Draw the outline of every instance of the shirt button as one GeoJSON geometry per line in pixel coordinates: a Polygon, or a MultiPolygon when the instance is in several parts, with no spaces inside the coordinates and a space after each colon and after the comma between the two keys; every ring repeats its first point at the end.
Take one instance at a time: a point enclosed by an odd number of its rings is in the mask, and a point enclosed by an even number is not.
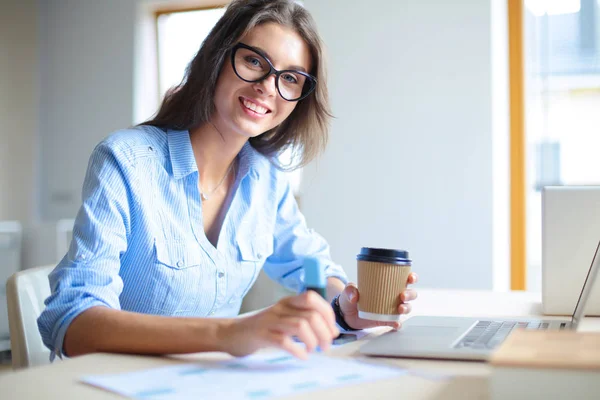
{"type": "Polygon", "coordinates": [[[215,311],[212,311],[208,314],[210,315],[214,315],[215,313],[215,311]]]}
{"type": "Polygon", "coordinates": [[[259,259],[263,258],[263,255],[260,251],[259,253],[258,251],[257,256],[259,259]]]}
{"type": "Polygon", "coordinates": [[[150,147],[149,145],[148,150],[152,152],[153,151],[153,147],[151,145],[150,147]]]}
{"type": "Polygon", "coordinates": [[[178,267],[180,268],[184,266],[184,265],[183,261],[178,261],[177,264],[178,267]]]}
{"type": "Polygon", "coordinates": [[[223,278],[225,274],[224,272],[219,272],[218,275],[219,278],[223,278]]]}

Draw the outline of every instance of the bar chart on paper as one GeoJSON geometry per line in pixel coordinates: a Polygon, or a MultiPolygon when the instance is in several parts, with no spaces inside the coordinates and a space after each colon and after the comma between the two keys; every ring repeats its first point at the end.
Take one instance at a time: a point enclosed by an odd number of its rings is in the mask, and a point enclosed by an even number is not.
{"type": "Polygon", "coordinates": [[[162,400],[212,398],[217,394],[219,398],[234,399],[265,399],[332,387],[393,378],[406,374],[406,370],[389,366],[371,364],[356,360],[335,358],[314,354],[306,361],[298,360],[284,352],[274,352],[207,364],[202,363],[175,365],[122,374],[88,376],[81,378],[82,382],[132,398],[162,400]]]}

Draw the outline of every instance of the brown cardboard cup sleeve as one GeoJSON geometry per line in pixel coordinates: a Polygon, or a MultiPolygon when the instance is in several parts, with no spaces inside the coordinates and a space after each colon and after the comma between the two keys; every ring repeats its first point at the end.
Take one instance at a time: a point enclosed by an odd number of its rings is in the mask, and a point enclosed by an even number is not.
{"type": "Polygon", "coordinates": [[[401,305],[400,294],[405,290],[412,263],[408,256],[408,252],[404,250],[399,250],[368,248],[363,247],[357,258],[357,263],[359,298],[358,309],[360,318],[381,321],[397,321],[401,318],[397,308],[401,305]]]}

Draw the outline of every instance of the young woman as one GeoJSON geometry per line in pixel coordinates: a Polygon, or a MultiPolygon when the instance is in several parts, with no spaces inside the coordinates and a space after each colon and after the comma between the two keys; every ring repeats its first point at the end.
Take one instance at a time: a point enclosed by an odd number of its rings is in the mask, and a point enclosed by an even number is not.
{"type": "MultiPolygon", "coordinates": [[[[83,188],[83,204],[77,216],[70,250],[50,276],[52,293],[38,322],[44,343],[57,355],[76,355],[99,351],[155,354],[223,351],[240,357],[263,347],[279,347],[303,359],[318,346],[326,350],[339,332],[334,311],[342,328],[359,329],[383,324],[360,319],[357,311],[358,289],[348,281],[342,268],[331,261],[327,241],[306,226],[284,174],[276,164],[276,156],[290,145],[298,156],[298,165],[305,165],[323,148],[327,140],[329,113],[321,43],[312,18],[302,6],[289,0],[233,0],[188,67],[184,81],[167,94],[155,118],[139,126],[114,133],[98,145],[92,153],[83,188]],[[256,315],[236,319],[243,298],[263,267],[272,279],[302,294],[285,298],[256,315]],[[305,256],[317,257],[327,274],[327,301],[312,292],[304,292],[302,263],[305,256]],[[306,344],[306,349],[292,342],[295,335],[306,344]]],[[[409,289],[401,294],[400,313],[408,313],[416,293],[409,289]]],[[[410,275],[409,283],[416,282],[416,274],[410,275]]],[[[398,328],[398,322],[385,324],[398,328]]]]}

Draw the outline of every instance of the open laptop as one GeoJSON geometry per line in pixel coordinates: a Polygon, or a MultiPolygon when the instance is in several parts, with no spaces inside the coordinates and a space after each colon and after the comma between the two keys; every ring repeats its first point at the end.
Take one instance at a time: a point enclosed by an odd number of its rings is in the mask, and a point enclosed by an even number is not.
{"type": "Polygon", "coordinates": [[[487,360],[495,348],[515,329],[521,328],[528,329],[545,329],[552,330],[567,329],[576,330],[579,322],[583,318],[585,308],[600,267],[600,242],[597,247],[572,316],[571,320],[542,320],[530,318],[480,318],[429,316],[416,316],[408,319],[398,331],[386,333],[368,342],[359,349],[362,354],[378,356],[445,359],[476,360],[487,360]]]}

